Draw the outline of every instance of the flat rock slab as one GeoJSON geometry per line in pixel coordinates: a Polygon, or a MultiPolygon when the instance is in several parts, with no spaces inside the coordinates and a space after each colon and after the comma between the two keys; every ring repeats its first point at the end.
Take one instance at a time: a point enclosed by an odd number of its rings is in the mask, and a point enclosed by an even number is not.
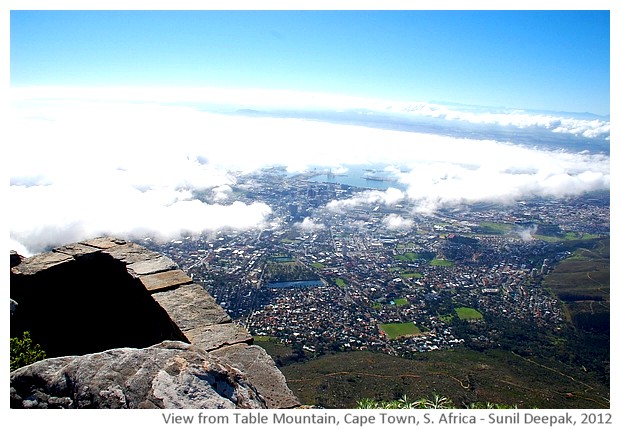
{"type": "Polygon", "coordinates": [[[15,274],[31,275],[50,268],[57,265],[72,261],[75,259],[71,256],[66,254],[50,252],[33,256],[25,259],[18,265],[12,268],[12,272],[15,274]]]}
{"type": "Polygon", "coordinates": [[[59,247],[53,249],[53,252],[69,255],[75,257],[77,257],[99,252],[101,252],[101,249],[96,247],[80,243],[73,243],[75,244],[70,244],[59,247]]]}
{"type": "Polygon", "coordinates": [[[249,380],[257,389],[265,401],[268,408],[275,408],[282,409],[298,407],[300,404],[298,400],[288,387],[284,376],[276,366],[272,358],[267,354],[263,348],[253,345],[238,344],[218,349],[210,352],[213,355],[217,357],[222,361],[234,367],[239,369],[246,374],[249,380]]]}
{"type": "Polygon", "coordinates": [[[178,269],[178,265],[173,261],[169,258],[164,256],[159,256],[159,257],[142,261],[135,262],[127,266],[128,271],[136,276],[142,276],[161,272],[170,270],[174,270],[178,269]]]}
{"type": "Polygon", "coordinates": [[[159,273],[142,276],[141,275],[140,280],[145,287],[152,293],[158,291],[167,290],[182,285],[192,283],[192,279],[181,270],[172,270],[159,273]]]}
{"type": "Polygon", "coordinates": [[[203,288],[196,284],[187,284],[179,287],[175,289],[161,292],[156,292],[151,295],[168,314],[173,322],[184,332],[197,328],[210,325],[231,322],[231,318],[203,288]]]}
{"type": "Polygon", "coordinates": [[[195,328],[184,332],[184,334],[191,343],[200,347],[207,351],[211,351],[222,347],[240,343],[251,344],[254,339],[245,328],[234,323],[223,323],[195,328]]]}
{"type": "Polygon", "coordinates": [[[88,355],[47,359],[19,369],[10,373],[10,408],[74,408],[129,409],[141,408],[180,409],[265,408],[265,403],[246,377],[236,369],[198,347],[180,342],[167,341],[145,349],[121,348],[88,355]]]}
{"type": "Polygon", "coordinates": [[[98,237],[93,239],[83,241],[80,243],[84,244],[102,249],[107,249],[128,243],[124,240],[111,237],[98,237]]]}
{"type": "Polygon", "coordinates": [[[125,243],[127,244],[118,245],[103,250],[104,253],[110,254],[113,258],[123,262],[129,265],[137,262],[141,262],[153,259],[156,259],[162,256],[158,253],[147,249],[134,243],[125,243]]]}

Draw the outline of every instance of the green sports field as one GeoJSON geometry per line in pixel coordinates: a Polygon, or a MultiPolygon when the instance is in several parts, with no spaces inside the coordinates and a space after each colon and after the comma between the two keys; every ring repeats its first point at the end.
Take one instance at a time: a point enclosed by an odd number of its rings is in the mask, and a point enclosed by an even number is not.
{"type": "Polygon", "coordinates": [[[387,334],[390,339],[395,339],[399,337],[411,335],[416,335],[421,333],[421,330],[412,322],[407,322],[405,323],[389,323],[380,325],[380,329],[387,334]]]}
{"type": "Polygon", "coordinates": [[[458,316],[461,320],[478,320],[483,318],[483,315],[475,309],[467,307],[460,307],[455,309],[456,312],[458,316]]]}

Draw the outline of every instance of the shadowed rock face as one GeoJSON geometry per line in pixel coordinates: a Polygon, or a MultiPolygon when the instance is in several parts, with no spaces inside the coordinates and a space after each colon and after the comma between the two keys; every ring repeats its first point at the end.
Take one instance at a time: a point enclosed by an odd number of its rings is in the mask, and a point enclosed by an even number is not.
{"type": "Polygon", "coordinates": [[[23,258],[16,252],[12,250],[10,252],[10,266],[11,268],[20,264],[23,258]]]}
{"type": "Polygon", "coordinates": [[[18,306],[11,321],[11,336],[20,336],[23,331],[30,331],[34,342],[41,344],[49,357],[86,354],[121,347],[147,347],[165,340],[176,340],[189,342],[163,309],[155,302],[139,281],[128,273],[125,264],[104,253],[96,252],[80,256],[29,275],[11,273],[11,298],[17,302],[18,306]]]}
{"type": "Polygon", "coordinates": [[[56,248],[51,252],[24,259],[11,254],[11,337],[20,337],[24,331],[30,331],[33,341],[41,345],[50,358],[11,372],[11,407],[20,408],[293,408],[300,404],[286,385],[286,380],[273,361],[262,348],[252,345],[252,337],[244,328],[234,323],[227,314],[201,286],[197,285],[170,259],[136,244],[108,237],[102,237],[56,248]]]}
{"type": "Polygon", "coordinates": [[[11,408],[103,408],[107,409],[164,408],[265,408],[265,402],[241,372],[199,348],[185,343],[168,341],[145,349],[121,348],[84,356],[47,359],[11,372],[11,408]]]}

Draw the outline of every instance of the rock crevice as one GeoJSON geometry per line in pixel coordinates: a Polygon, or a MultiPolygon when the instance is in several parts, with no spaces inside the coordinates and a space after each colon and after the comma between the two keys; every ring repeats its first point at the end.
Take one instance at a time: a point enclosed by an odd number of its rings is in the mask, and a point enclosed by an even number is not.
{"type": "Polygon", "coordinates": [[[102,237],[56,248],[51,252],[20,260],[11,254],[11,336],[20,336],[26,329],[52,358],[11,372],[11,407],[110,408],[291,408],[300,405],[273,361],[262,348],[252,345],[252,337],[244,328],[234,323],[227,314],[203,288],[192,281],[171,259],[131,242],[107,237],[102,237]],[[95,363],[103,366],[94,372],[95,363]]]}

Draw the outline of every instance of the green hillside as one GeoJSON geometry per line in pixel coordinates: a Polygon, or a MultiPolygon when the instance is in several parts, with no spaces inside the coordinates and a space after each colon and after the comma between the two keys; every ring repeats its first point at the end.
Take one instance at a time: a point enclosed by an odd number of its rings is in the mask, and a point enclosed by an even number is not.
{"type": "Polygon", "coordinates": [[[587,372],[576,373],[573,369],[558,362],[542,361],[529,357],[523,357],[506,351],[496,350],[477,352],[462,348],[448,351],[438,351],[417,354],[412,360],[371,352],[350,352],[325,355],[316,359],[288,364],[280,368],[286,377],[288,385],[303,403],[318,405],[327,408],[354,408],[359,400],[370,398],[377,400],[395,400],[405,395],[409,398],[431,397],[436,394],[450,398],[456,407],[463,408],[475,402],[494,402],[522,408],[609,408],[608,388],[600,384],[587,372]]]}

